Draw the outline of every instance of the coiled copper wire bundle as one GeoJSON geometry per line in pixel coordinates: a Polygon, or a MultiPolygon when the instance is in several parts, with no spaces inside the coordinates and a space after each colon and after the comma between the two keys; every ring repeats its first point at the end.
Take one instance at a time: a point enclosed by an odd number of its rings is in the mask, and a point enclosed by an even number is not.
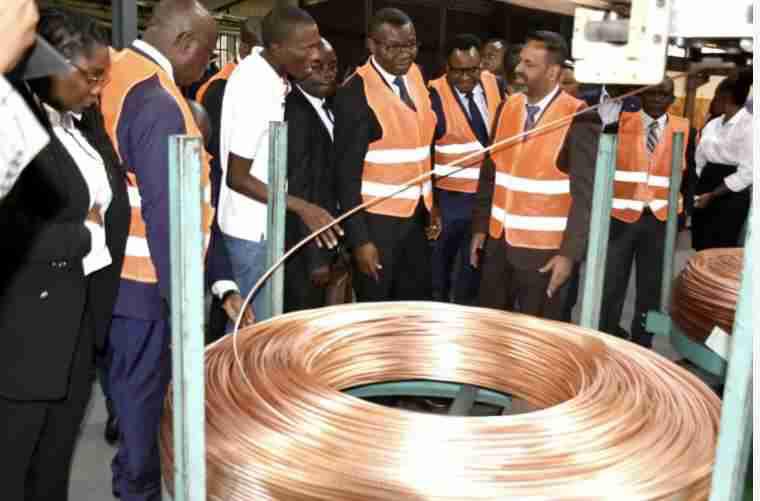
{"type": "MultiPolygon", "coordinates": [[[[699,379],[658,355],[621,340],[583,328],[500,311],[433,303],[368,303],[292,313],[240,330],[236,347],[246,374],[242,374],[236,362],[233,336],[227,336],[206,350],[208,500],[366,501],[431,500],[707,500],[719,419],[720,401],[699,379]],[[471,384],[515,395],[540,410],[531,413],[507,416],[465,418],[416,413],[384,407],[340,392],[345,389],[373,383],[415,379],[450,381],[471,384]]],[[[173,478],[171,394],[161,426],[160,441],[164,479],[170,487],[173,478]]]]}
{"type": "Polygon", "coordinates": [[[701,251],[691,258],[677,280],[674,289],[671,310],[672,318],[686,336],[701,343],[705,341],[716,325],[730,335],[732,329],[741,281],[741,274],[743,266],[743,248],[719,248],[701,251]]]}

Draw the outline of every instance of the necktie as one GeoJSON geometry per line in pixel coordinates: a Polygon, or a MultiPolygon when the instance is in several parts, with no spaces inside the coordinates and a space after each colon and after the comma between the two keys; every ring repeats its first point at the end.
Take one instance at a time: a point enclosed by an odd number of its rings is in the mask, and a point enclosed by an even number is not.
{"type": "Polygon", "coordinates": [[[333,124],[334,124],[334,117],[327,103],[327,101],[323,101],[322,106],[323,110],[329,121],[333,124]]]}
{"type": "Polygon", "coordinates": [[[536,123],[536,116],[540,109],[538,106],[532,105],[527,105],[527,114],[524,131],[528,131],[533,129],[536,123]]]}
{"type": "Polygon", "coordinates": [[[647,138],[647,148],[650,154],[654,153],[655,150],[659,141],[659,135],[658,137],[659,128],[659,124],[655,120],[649,127],[647,138]]]}
{"type": "Polygon", "coordinates": [[[474,99],[473,91],[466,94],[468,105],[468,109],[472,126],[477,137],[480,142],[484,146],[488,144],[489,137],[487,128],[482,115],[474,99]]]}
{"type": "Polygon", "coordinates": [[[394,80],[394,84],[398,87],[401,100],[408,106],[413,110],[416,111],[416,108],[410,96],[406,87],[403,79],[401,76],[397,76],[394,80]]]}

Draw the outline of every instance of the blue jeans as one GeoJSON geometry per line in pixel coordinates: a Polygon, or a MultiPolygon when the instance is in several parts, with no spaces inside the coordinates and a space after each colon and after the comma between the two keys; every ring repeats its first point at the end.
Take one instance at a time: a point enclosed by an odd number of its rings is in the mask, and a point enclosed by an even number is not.
{"type": "MultiPolygon", "coordinates": [[[[242,295],[245,299],[257,282],[266,272],[267,254],[267,242],[263,239],[259,242],[241,239],[224,234],[224,243],[225,243],[236,281],[242,295]]],[[[253,297],[252,304],[256,315],[264,309],[264,295],[261,288],[253,297]]],[[[234,324],[229,324],[227,329],[230,333],[234,324]]]]}

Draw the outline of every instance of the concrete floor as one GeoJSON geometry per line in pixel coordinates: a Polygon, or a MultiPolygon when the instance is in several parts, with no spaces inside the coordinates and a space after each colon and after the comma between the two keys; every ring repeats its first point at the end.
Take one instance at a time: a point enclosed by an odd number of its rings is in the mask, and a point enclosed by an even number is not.
{"type": "MultiPolygon", "coordinates": [[[[116,449],[108,445],[103,438],[104,425],[107,417],[102,393],[97,383],[95,383],[92,399],[79,444],[76,451],[71,474],[70,501],[99,501],[112,500],[110,463],[116,449]]],[[[685,232],[680,234],[676,256],[676,273],[681,270],[692,253],[689,233],[685,232]]],[[[622,326],[629,328],[634,309],[633,294],[634,280],[629,283],[628,297],[624,309],[622,326]]],[[[670,345],[667,339],[655,338],[655,350],[674,361],[680,358],[670,345]]]]}

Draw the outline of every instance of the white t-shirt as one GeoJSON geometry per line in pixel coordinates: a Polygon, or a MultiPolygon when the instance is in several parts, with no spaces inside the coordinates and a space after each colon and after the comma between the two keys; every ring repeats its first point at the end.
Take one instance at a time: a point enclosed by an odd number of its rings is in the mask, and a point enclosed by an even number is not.
{"type": "Polygon", "coordinates": [[[236,238],[253,241],[260,241],[266,236],[267,222],[267,205],[236,192],[227,186],[228,157],[231,152],[242,158],[253,159],[250,174],[267,184],[269,155],[269,125],[271,121],[280,122],[284,120],[285,97],[290,90],[289,83],[281,77],[261,55],[262,48],[256,46],[250,56],[241,61],[228,80],[223,100],[222,109],[220,147],[220,161],[223,173],[219,204],[219,222],[221,230],[226,234],[236,238]]]}

